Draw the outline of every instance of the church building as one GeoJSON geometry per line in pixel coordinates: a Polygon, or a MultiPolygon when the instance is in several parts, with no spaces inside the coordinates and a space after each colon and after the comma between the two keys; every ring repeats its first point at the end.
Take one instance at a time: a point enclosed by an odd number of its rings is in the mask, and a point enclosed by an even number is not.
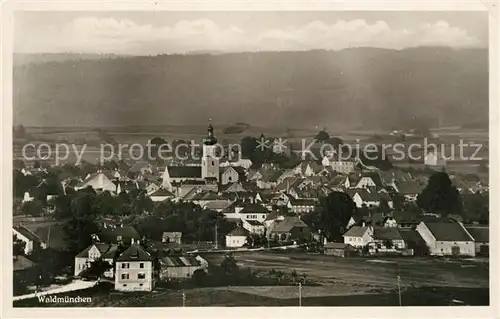
{"type": "Polygon", "coordinates": [[[201,163],[201,166],[169,166],[165,167],[165,170],[162,175],[162,187],[170,191],[174,191],[174,186],[181,184],[206,185],[207,184],[213,185],[218,183],[220,178],[219,167],[219,159],[216,154],[217,146],[217,140],[214,135],[214,129],[210,122],[208,129],[208,134],[203,140],[203,151],[201,163]]]}

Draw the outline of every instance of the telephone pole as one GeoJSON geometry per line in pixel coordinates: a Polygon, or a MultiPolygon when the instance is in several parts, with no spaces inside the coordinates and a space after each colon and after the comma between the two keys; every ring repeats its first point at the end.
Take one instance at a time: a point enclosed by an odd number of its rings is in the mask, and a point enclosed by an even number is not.
{"type": "Polygon", "coordinates": [[[182,293],[182,307],[185,307],[186,295],[184,291],[182,293]]]}
{"type": "Polygon", "coordinates": [[[300,281],[299,283],[299,307],[303,306],[302,305],[302,285],[300,281]]]}
{"type": "Polygon", "coordinates": [[[399,306],[402,306],[401,293],[400,281],[400,277],[398,274],[397,278],[398,290],[399,302],[399,306]]]}
{"type": "Polygon", "coordinates": [[[218,239],[217,228],[217,224],[215,224],[215,249],[218,249],[218,239]]]}

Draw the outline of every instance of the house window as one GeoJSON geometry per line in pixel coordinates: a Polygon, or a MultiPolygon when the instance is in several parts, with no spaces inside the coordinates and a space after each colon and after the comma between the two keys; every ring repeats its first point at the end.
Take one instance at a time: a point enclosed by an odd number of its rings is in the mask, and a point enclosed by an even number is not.
{"type": "Polygon", "coordinates": [[[144,285],[142,283],[138,285],[141,287],[144,285]]]}
{"type": "Polygon", "coordinates": [[[214,165],[215,165],[214,161],[213,160],[211,164],[214,165]]]}
{"type": "Polygon", "coordinates": [[[122,269],[130,268],[129,265],[129,263],[122,263],[122,269]]]}
{"type": "Polygon", "coordinates": [[[145,279],[146,278],[145,273],[138,273],[138,279],[145,279]]]}
{"type": "Polygon", "coordinates": [[[230,175],[228,178],[228,181],[232,181],[232,177],[230,175]]]}
{"type": "Polygon", "coordinates": [[[144,268],[144,263],[140,263],[139,266],[139,268],[144,268]]]}
{"type": "Polygon", "coordinates": [[[122,280],[126,280],[129,279],[129,274],[127,273],[123,273],[125,274],[121,274],[121,278],[122,280]]]}
{"type": "Polygon", "coordinates": [[[123,284],[123,287],[126,287],[127,285],[128,284],[123,284]]]}
{"type": "Polygon", "coordinates": [[[122,236],[117,236],[117,241],[122,241],[122,236]]]}

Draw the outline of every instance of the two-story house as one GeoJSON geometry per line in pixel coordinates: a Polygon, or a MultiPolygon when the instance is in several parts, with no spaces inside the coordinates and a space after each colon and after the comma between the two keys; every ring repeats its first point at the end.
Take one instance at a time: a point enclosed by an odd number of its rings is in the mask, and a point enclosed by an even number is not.
{"type": "Polygon", "coordinates": [[[365,246],[373,240],[373,227],[352,226],[343,236],[345,244],[349,244],[355,247],[360,248],[365,246]]]}
{"type": "Polygon", "coordinates": [[[128,248],[116,259],[115,274],[115,290],[124,291],[152,291],[155,285],[153,257],[145,249],[140,246],[138,242],[135,242],[128,248]]]}

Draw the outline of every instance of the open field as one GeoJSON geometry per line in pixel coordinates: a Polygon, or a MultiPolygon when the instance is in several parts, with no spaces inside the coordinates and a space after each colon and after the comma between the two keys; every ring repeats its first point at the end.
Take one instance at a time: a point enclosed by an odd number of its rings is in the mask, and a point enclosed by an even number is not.
{"type": "MultiPolygon", "coordinates": [[[[404,258],[387,258],[372,260],[358,257],[346,258],[337,258],[332,256],[316,255],[300,253],[283,253],[260,252],[256,253],[236,253],[235,257],[241,267],[249,267],[253,269],[260,269],[268,271],[272,269],[288,272],[295,270],[300,274],[305,273],[308,277],[320,283],[322,287],[307,287],[312,293],[325,294],[355,294],[376,291],[391,290],[397,287],[397,276],[401,275],[401,287],[414,287],[427,286],[485,288],[489,286],[488,264],[471,261],[446,261],[434,259],[404,258]]],[[[209,255],[205,258],[211,263],[219,263],[223,256],[209,255]]]]}
{"type": "MultiPolygon", "coordinates": [[[[263,271],[280,270],[289,273],[294,269],[300,274],[305,273],[307,277],[321,284],[321,286],[306,286],[302,288],[302,306],[398,306],[397,275],[401,276],[402,301],[403,305],[423,306],[427,305],[450,305],[453,300],[458,300],[459,304],[472,305],[489,305],[489,265],[487,260],[463,260],[449,261],[429,259],[405,258],[386,258],[376,259],[354,258],[342,258],[320,255],[313,255],[296,252],[290,253],[263,252],[255,253],[235,253],[235,257],[240,267],[263,271]]],[[[186,289],[186,306],[298,306],[298,286],[278,286],[256,287],[232,286],[230,287],[211,287],[186,289]]],[[[91,304],[43,304],[34,299],[14,303],[14,307],[62,306],[123,307],[162,307],[182,305],[182,293],[178,290],[159,288],[150,293],[127,293],[113,292],[110,287],[104,289],[97,287],[89,290],[65,294],[69,296],[92,296],[91,304]]],[[[216,264],[224,257],[220,254],[206,254],[205,258],[210,262],[216,264]]]]}

